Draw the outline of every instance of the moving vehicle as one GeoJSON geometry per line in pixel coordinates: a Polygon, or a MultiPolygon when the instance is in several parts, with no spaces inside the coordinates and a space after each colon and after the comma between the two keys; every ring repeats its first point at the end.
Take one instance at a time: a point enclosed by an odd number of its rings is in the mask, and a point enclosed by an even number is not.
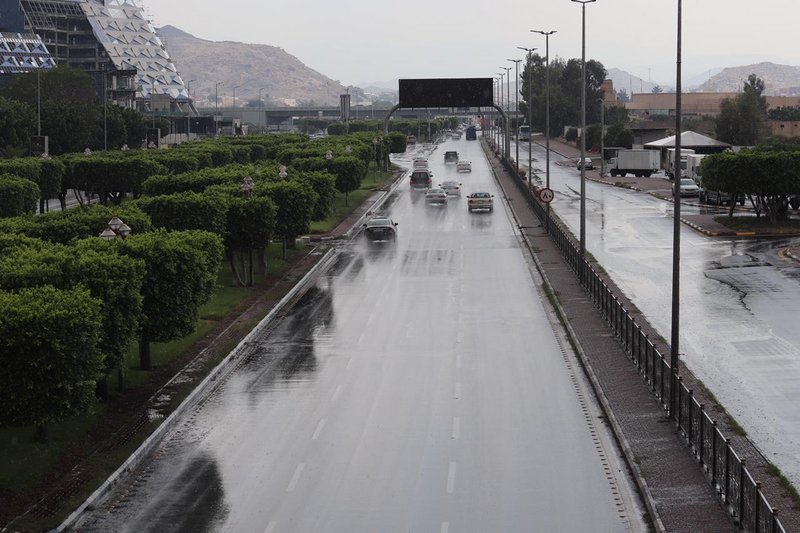
{"type": "MultiPolygon", "coordinates": [[[[675,178],[675,148],[671,148],[667,150],[667,159],[665,165],[665,172],[669,179],[671,180],[675,178]]],[[[695,150],[691,149],[681,149],[680,164],[680,177],[686,177],[687,159],[689,155],[695,154],[695,150]]]]}
{"type": "Polygon", "coordinates": [[[363,225],[364,229],[363,233],[365,240],[372,243],[387,242],[396,242],[397,234],[396,228],[398,224],[387,216],[377,215],[371,218],[363,225]]]}
{"type": "Polygon", "coordinates": [[[458,157],[458,153],[455,151],[446,151],[444,154],[444,160],[445,164],[454,163],[458,163],[459,158],[458,157]]]}
{"type": "Polygon", "coordinates": [[[692,178],[680,178],[680,196],[700,196],[700,189],[692,178]]]}
{"type": "Polygon", "coordinates": [[[414,189],[426,189],[431,187],[432,183],[432,174],[429,170],[425,169],[416,169],[411,173],[410,186],[414,189]]]}
{"type": "Polygon", "coordinates": [[[416,170],[420,169],[421,170],[427,170],[428,168],[428,159],[426,158],[415,158],[413,161],[413,169],[416,170]]]}
{"type": "Polygon", "coordinates": [[[454,196],[461,197],[461,184],[455,181],[445,181],[438,186],[445,191],[448,196],[454,196]]]}
{"type": "Polygon", "coordinates": [[[530,141],[531,135],[530,126],[526,125],[520,125],[518,132],[518,141],[530,141]]]}
{"type": "Polygon", "coordinates": [[[460,172],[470,172],[472,171],[471,162],[469,161],[459,161],[457,164],[457,171],[460,172]]]}
{"type": "Polygon", "coordinates": [[[415,135],[408,135],[406,140],[407,144],[414,144],[417,142],[416,137],[415,135]]]}
{"type": "Polygon", "coordinates": [[[700,184],[702,177],[702,160],[709,155],[707,154],[689,154],[686,158],[686,177],[693,179],[696,183],[700,184]]]}
{"type": "Polygon", "coordinates": [[[476,210],[487,210],[492,213],[493,209],[493,196],[489,192],[475,192],[467,196],[468,207],[468,211],[472,212],[476,210]]]}
{"type": "MultiPolygon", "coordinates": [[[[594,169],[593,162],[591,158],[586,158],[584,159],[585,163],[585,169],[589,170],[593,170],[594,169]]],[[[576,168],[580,170],[581,168],[581,161],[579,158],[576,163],[576,168]]]]}
{"type": "Polygon", "coordinates": [[[613,177],[618,176],[624,177],[628,174],[632,174],[637,177],[649,177],[654,173],[658,171],[660,166],[660,154],[658,150],[636,149],[619,149],[616,156],[610,159],[608,165],[609,174],[613,177]]]}
{"type": "Polygon", "coordinates": [[[427,191],[425,197],[425,201],[427,205],[447,205],[448,199],[448,194],[444,189],[440,188],[432,188],[427,191]]]}
{"type": "Polygon", "coordinates": [[[477,135],[475,126],[468,126],[466,130],[466,140],[477,140],[477,135]]]}
{"type": "Polygon", "coordinates": [[[800,208],[800,194],[794,194],[789,196],[789,203],[792,208],[792,209],[796,210],[800,208]]]}

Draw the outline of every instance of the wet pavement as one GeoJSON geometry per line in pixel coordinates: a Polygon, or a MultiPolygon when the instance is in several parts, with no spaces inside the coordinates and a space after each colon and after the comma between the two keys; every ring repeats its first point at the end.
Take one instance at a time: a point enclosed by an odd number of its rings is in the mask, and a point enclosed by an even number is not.
{"type": "Polygon", "coordinates": [[[164,440],[151,459],[119,484],[109,499],[92,511],[76,528],[81,531],[562,531],[642,531],[642,510],[583,374],[539,289],[540,281],[528,263],[478,142],[449,141],[430,154],[435,184],[449,178],[462,182],[465,195],[478,189],[495,193],[495,212],[467,213],[466,198],[452,199],[447,207],[427,207],[422,196],[402,184],[386,210],[399,225],[396,246],[377,246],[359,242],[344,246],[334,266],[303,299],[250,347],[250,353],[224,383],[164,440]],[[473,161],[473,172],[458,174],[440,158],[448,148],[473,161]]]}

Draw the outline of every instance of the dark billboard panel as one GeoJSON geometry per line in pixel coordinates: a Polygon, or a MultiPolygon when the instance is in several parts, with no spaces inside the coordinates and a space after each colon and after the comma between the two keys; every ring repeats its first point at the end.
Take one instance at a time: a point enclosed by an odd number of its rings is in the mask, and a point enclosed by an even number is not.
{"type": "Polygon", "coordinates": [[[449,78],[445,79],[399,79],[399,103],[401,108],[452,107],[491,107],[493,103],[493,78],[449,78]]]}

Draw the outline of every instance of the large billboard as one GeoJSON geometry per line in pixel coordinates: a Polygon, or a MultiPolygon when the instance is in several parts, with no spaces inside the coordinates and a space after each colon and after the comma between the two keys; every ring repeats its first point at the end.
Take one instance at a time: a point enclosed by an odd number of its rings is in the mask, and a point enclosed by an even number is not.
{"type": "Polygon", "coordinates": [[[436,107],[440,108],[455,107],[467,108],[472,107],[491,107],[493,103],[493,78],[445,78],[443,79],[399,79],[399,104],[401,108],[417,108],[436,107]]]}

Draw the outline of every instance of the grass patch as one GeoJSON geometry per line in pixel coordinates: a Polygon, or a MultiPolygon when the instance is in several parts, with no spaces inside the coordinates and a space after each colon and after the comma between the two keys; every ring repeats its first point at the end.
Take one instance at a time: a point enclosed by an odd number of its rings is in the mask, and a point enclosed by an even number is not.
{"type": "Polygon", "coordinates": [[[800,507],[800,494],[798,491],[781,471],[778,467],[771,463],[767,464],[767,472],[779,479],[781,484],[791,497],[796,507],[800,507]]]}
{"type": "Polygon", "coordinates": [[[379,189],[386,185],[392,178],[393,174],[391,171],[387,172],[380,172],[375,169],[371,169],[364,180],[363,180],[359,189],[350,193],[347,198],[346,204],[344,194],[337,194],[334,203],[334,209],[332,214],[324,220],[312,222],[310,226],[310,234],[325,234],[331,232],[340,223],[357,209],[374,191],[379,189]]]}
{"type": "Polygon", "coordinates": [[[736,216],[732,217],[724,216],[716,216],[713,220],[733,230],[741,232],[745,231],[762,232],[768,232],[772,234],[789,234],[794,235],[800,232],[800,220],[787,220],[774,223],[763,217],[758,218],[754,216],[736,216]]]}

